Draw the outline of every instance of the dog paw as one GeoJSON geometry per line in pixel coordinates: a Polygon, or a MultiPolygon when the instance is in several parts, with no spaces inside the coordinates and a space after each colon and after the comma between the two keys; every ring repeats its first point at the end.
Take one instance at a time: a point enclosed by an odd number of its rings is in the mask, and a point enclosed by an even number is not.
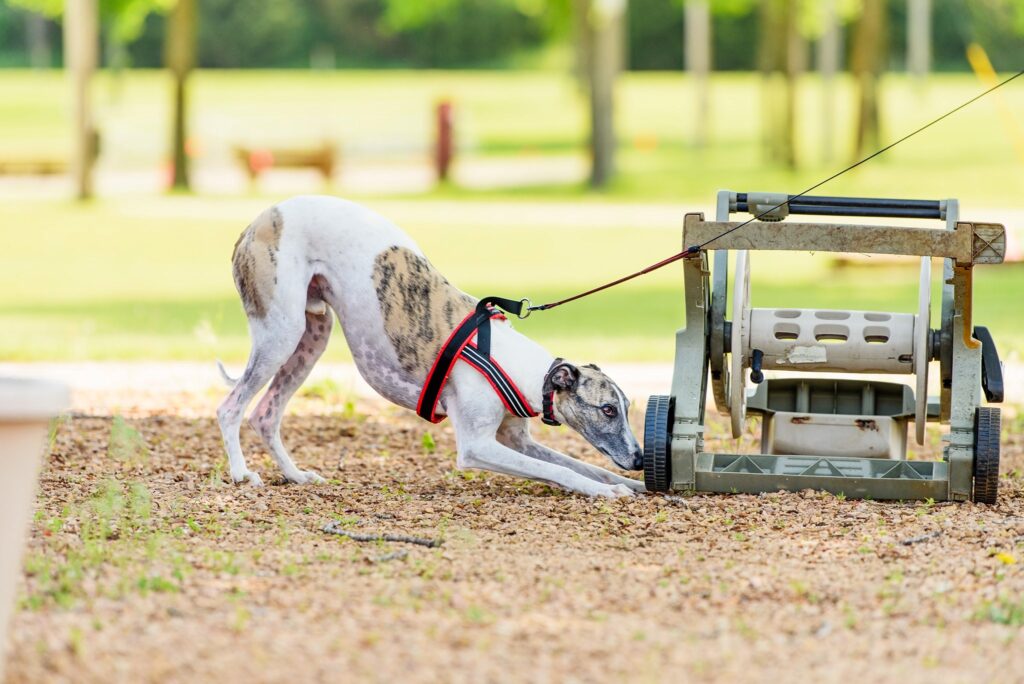
{"type": "Polygon", "coordinates": [[[633,493],[647,493],[647,488],[643,481],[636,480],[628,478],[625,478],[621,485],[629,488],[633,493]]]}
{"type": "Polygon", "coordinates": [[[608,498],[615,498],[632,497],[636,495],[636,492],[628,486],[623,484],[615,484],[617,485],[612,485],[598,492],[597,495],[608,498]]]}
{"type": "Polygon", "coordinates": [[[314,471],[310,470],[305,471],[299,471],[298,477],[292,478],[287,478],[291,483],[298,484],[322,484],[326,482],[324,478],[314,471]]]}
{"type": "Polygon", "coordinates": [[[237,476],[232,475],[232,479],[236,485],[247,481],[253,487],[263,487],[263,482],[259,474],[253,471],[246,471],[237,476]]]}

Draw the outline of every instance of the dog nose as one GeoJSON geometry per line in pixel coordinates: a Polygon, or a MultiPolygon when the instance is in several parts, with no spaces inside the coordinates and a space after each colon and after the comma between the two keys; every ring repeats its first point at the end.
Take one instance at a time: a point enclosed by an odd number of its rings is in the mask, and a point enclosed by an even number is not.
{"type": "Polygon", "coordinates": [[[633,455],[633,470],[643,470],[643,455],[642,451],[638,448],[633,455]]]}

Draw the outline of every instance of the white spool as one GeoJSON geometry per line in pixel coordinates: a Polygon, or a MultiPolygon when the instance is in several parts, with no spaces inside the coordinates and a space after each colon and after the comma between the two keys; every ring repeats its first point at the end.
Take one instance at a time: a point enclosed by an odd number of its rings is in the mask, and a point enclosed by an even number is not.
{"type": "Polygon", "coordinates": [[[915,426],[916,440],[919,445],[924,445],[928,399],[928,374],[930,354],[931,266],[931,257],[922,257],[919,284],[919,305],[918,314],[915,320],[913,362],[916,381],[915,426]]]}
{"type": "Polygon", "coordinates": [[[745,419],[747,392],[746,373],[750,318],[750,270],[747,250],[737,250],[732,303],[732,320],[729,391],[730,395],[730,413],[733,438],[742,436],[745,419]]]}
{"type": "Polygon", "coordinates": [[[914,372],[913,358],[916,314],[826,309],[791,309],[751,308],[746,353],[756,348],[763,352],[763,370],[778,370],[909,374],[914,372]]]}

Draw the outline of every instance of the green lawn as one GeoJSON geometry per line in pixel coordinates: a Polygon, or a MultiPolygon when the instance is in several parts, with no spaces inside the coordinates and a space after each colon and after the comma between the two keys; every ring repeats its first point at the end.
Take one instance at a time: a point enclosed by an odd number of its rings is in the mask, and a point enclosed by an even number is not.
{"type": "MultiPolygon", "coordinates": [[[[97,202],[80,207],[70,203],[34,202],[8,203],[0,231],[0,331],[0,358],[10,360],[77,359],[244,359],[248,349],[245,321],[230,278],[230,251],[240,229],[266,204],[266,200],[173,197],[97,202]]],[[[403,223],[437,266],[457,284],[478,295],[530,296],[536,303],[562,297],[655,261],[680,247],[677,228],[590,229],[579,225],[517,225],[514,216],[484,216],[488,203],[466,201],[465,212],[480,212],[480,225],[439,226],[433,200],[380,205],[404,217],[403,223]]],[[[561,355],[597,360],[671,360],[674,331],[682,324],[680,268],[675,265],[615,289],[552,311],[539,313],[518,325],[561,355]]],[[[754,255],[754,304],[760,306],[833,307],[915,311],[917,266],[863,266],[834,269],[828,256],[763,254],[754,255]]],[[[1004,351],[1024,349],[1024,322],[1018,313],[1024,290],[1024,265],[978,268],[976,294],[977,322],[989,324],[1004,351]]],[[[328,353],[328,359],[347,359],[345,344],[336,343],[328,353]]]]}
{"type": "MultiPolygon", "coordinates": [[[[565,73],[546,71],[200,71],[192,78],[190,126],[200,164],[229,160],[233,145],[281,146],[315,144],[328,140],[341,144],[348,159],[415,153],[429,148],[433,106],[441,97],[455,102],[457,138],[463,155],[582,154],[587,110],[578,85],[565,73]]],[[[836,81],[834,157],[826,162],[822,155],[823,98],[819,79],[811,74],[801,80],[797,124],[800,171],[781,170],[762,154],[760,125],[763,86],[759,75],[740,73],[717,74],[712,81],[712,129],[707,149],[693,148],[693,86],[682,73],[632,73],[622,77],[617,102],[621,174],[610,191],[613,197],[632,200],[707,198],[720,187],[797,191],[843,167],[851,160],[854,84],[845,77],[836,81]]],[[[1016,82],[823,189],[834,194],[899,195],[932,198],[954,197],[998,206],[1019,205],[1024,197],[1024,164],[1010,140],[1022,135],[1019,115],[1013,125],[1000,115],[1000,106],[1013,115],[1024,110],[1024,83],[1016,82]]],[[[171,89],[169,77],[163,72],[139,71],[116,77],[105,72],[96,80],[93,95],[103,139],[103,166],[120,169],[150,169],[166,165],[171,89]]],[[[0,158],[22,156],[63,156],[68,143],[68,88],[62,73],[9,70],[0,73],[0,158]]],[[[934,75],[923,89],[916,88],[901,74],[883,78],[883,138],[892,141],[985,89],[972,74],[934,75]]],[[[578,197],[584,190],[577,185],[518,188],[498,193],[507,197],[578,197]]]]}
{"type": "MultiPolygon", "coordinates": [[[[607,195],[592,194],[579,185],[515,187],[481,193],[447,186],[418,197],[361,197],[408,229],[443,273],[472,293],[555,299],[642,267],[679,249],[679,224],[652,226],[629,216],[629,203],[674,202],[682,206],[707,207],[720,187],[798,191],[847,162],[850,145],[837,142],[835,158],[826,164],[820,157],[821,85],[810,75],[801,83],[800,172],[784,171],[763,158],[759,142],[761,82],[754,74],[725,74],[714,78],[712,144],[702,151],[691,146],[690,84],[677,74],[628,74],[619,92],[620,174],[607,195]],[[592,230],[585,219],[545,215],[544,208],[571,203],[599,211],[609,200],[620,204],[614,225],[592,230]]],[[[15,197],[0,185],[0,359],[244,359],[248,346],[245,324],[230,278],[229,258],[235,237],[251,218],[278,197],[114,196],[88,204],[15,197]]],[[[191,124],[201,165],[226,160],[233,144],[296,145],[330,139],[342,142],[352,162],[424,150],[429,140],[431,109],[438,98],[451,97],[457,105],[460,147],[464,156],[579,155],[586,109],[575,82],[556,72],[206,72],[194,76],[191,124]]],[[[1024,201],[1024,161],[1016,156],[993,97],[974,106],[823,189],[824,193],[961,199],[966,218],[974,207],[1019,207],[1024,201]]],[[[676,265],[607,293],[534,317],[520,325],[560,354],[598,360],[670,360],[675,330],[682,324],[680,271],[676,265]]],[[[915,310],[916,268],[874,266],[832,270],[826,257],[756,255],[754,273],[755,305],[915,310]]],[[[130,72],[120,79],[103,73],[93,92],[103,136],[102,169],[131,173],[160,167],[166,158],[170,81],[162,72],[130,72]]],[[[0,158],[63,155],[68,141],[66,82],[59,72],[0,71],[0,158]]],[[[884,79],[884,137],[892,140],[982,90],[972,75],[941,75],[920,92],[898,75],[884,79]]],[[[1024,266],[979,268],[976,293],[978,323],[989,324],[1004,349],[1024,350],[1024,324],[1017,312],[1024,290],[1024,266]]],[[[838,82],[836,128],[841,142],[851,140],[852,83],[838,82]]],[[[1024,111],[1024,88],[1014,83],[999,95],[1012,112],[1024,111]]],[[[328,358],[346,359],[344,344],[335,344],[328,358]]]]}

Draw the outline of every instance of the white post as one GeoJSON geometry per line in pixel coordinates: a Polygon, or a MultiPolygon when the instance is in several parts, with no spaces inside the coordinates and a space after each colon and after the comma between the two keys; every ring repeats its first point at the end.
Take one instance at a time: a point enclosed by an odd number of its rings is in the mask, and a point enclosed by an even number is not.
{"type": "Polygon", "coordinates": [[[685,68],[693,83],[695,119],[694,142],[699,147],[703,147],[707,142],[709,135],[709,93],[708,82],[711,65],[711,20],[708,0],[686,0],[684,7],[684,58],[685,68]]]}

